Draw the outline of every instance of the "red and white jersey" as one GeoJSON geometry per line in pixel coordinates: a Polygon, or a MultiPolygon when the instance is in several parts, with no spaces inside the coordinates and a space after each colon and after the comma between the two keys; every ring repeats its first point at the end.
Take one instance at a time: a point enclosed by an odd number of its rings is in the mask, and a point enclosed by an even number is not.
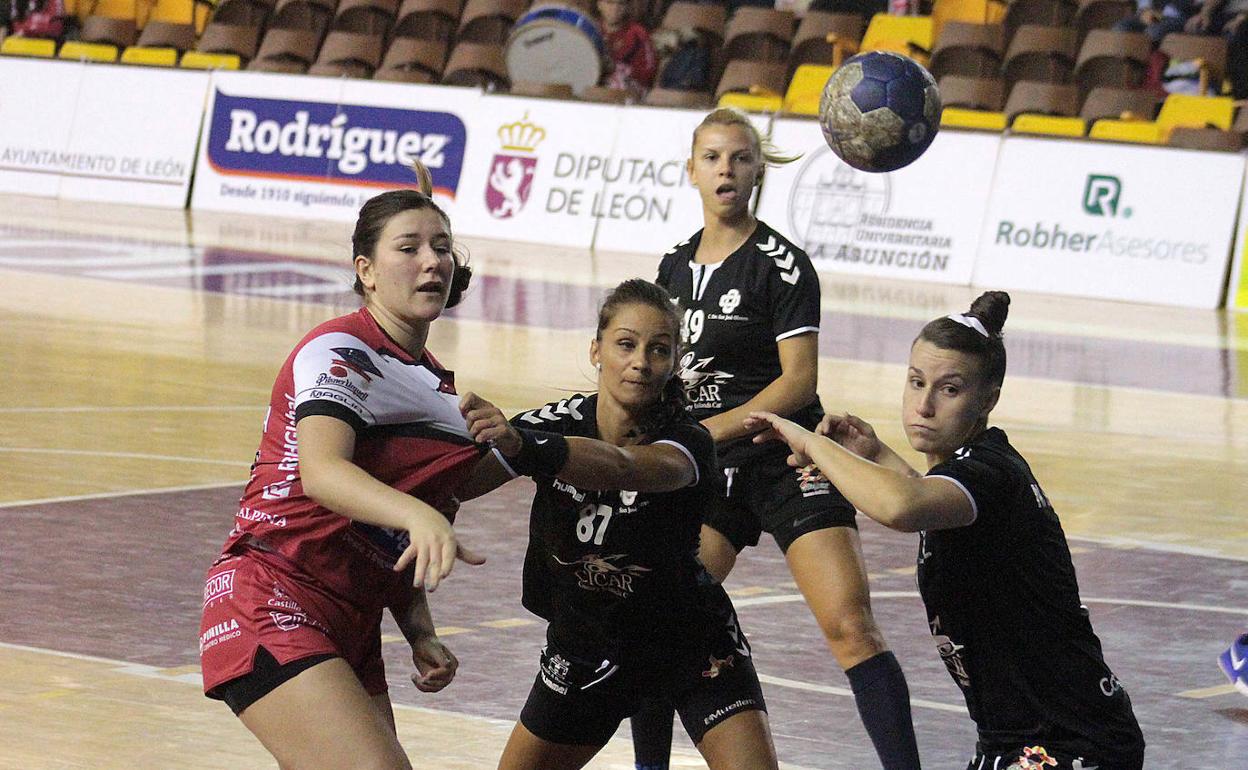
{"type": "Polygon", "coordinates": [[[334,593],[363,608],[382,604],[400,576],[391,569],[409,542],[407,533],[357,522],[324,507],[304,495],[300,478],[296,423],[307,415],[328,415],[351,424],[357,433],[353,462],[385,484],[440,508],[482,454],[471,440],[458,407],[452,372],[443,370],[427,351],[418,361],[387,337],[367,310],[363,309],[316,326],[294,349],[281,368],[273,388],[261,443],[231,532],[223,548],[227,554],[246,542],[279,555],[334,593]]]}

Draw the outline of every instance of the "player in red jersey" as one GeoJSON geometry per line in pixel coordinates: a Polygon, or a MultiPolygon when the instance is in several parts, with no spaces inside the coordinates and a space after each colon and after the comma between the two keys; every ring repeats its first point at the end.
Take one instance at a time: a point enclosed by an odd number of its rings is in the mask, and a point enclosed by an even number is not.
{"type": "Polygon", "coordinates": [[[438,691],[453,679],[458,662],[436,637],[423,594],[448,575],[457,557],[475,565],[484,561],[459,545],[451,526],[455,503],[451,493],[481,457],[461,417],[452,375],[425,348],[431,324],[466,289],[471,272],[455,254],[449,219],[432,200],[427,173],[421,191],[395,190],[374,197],[363,205],[353,235],[355,290],[365,299],[361,310],[319,325],[297,345],[278,373],[251,477],[222,553],[207,575],[200,643],[205,693],[226,702],[286,770],[315,767],[411,767],[397,738],[381,658],[380,623],[387,606],[412,647],[418,689],[438,691]]]}

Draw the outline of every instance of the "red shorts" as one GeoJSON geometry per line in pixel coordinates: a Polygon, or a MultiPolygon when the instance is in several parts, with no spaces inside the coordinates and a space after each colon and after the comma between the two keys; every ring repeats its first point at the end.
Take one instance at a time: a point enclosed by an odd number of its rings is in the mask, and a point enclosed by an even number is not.
{"type": "Polygon", "coordinates": [[[370,696],[387,692],[382,659],[380,633],[381,611],[366,612],[330,594],[309,581],[292,575],[277,561],[262,552],[247,550],[241,554],[222,557],[207,573],[199,644],[204,691],[210,694],[215,687],[252,672],[257,647],[262,646],[282,665],[313,655],[330,654],[343,658],[352,668],[370,696]]]}

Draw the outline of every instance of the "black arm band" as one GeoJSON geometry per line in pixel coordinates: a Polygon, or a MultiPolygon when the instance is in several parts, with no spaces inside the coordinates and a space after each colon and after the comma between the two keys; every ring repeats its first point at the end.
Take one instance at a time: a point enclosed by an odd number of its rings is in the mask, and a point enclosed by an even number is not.
{"type": "Polygon", "coordinates": [[[513,458],[507,458],[509,464],[516,473],[529,476],[555,476],[561,471],[568,459],[569,449],[567,439],[560,434],[522,429],[518,429],[522,442],[520,452],[513,458]]]}

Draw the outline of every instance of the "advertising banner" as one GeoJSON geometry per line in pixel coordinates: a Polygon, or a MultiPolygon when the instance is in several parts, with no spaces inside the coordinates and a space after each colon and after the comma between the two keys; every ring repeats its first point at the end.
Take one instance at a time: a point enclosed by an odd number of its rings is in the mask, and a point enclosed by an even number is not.
{"type": "Polygon", "coordinates": [[[909,166],[891,173],[863,173],[841,162],[828,147],[814,119],[777,119],[772,130],[772,142],[783,152],[803,154],[796,162],[767,170],[757,215],[808,252],[818,270],[966,285],[970,282],[1000,138],[994,134],[942,131],[925,154],[909,166]]]}
{"type": "Polygon", "coordinates": [[[85,67],[80,63],[2,57],[0,61],[0,192],[52,197],[58,195],[62,173],[99,173],[104,171],[102,160],[94,157],[79,157],[68,151],[79,89],[85,67]]]}
{"type": "Polygon", "coordinates": [[[201,209],[354,221],[363,202],[386,189],[415,186],[412,162],[419,159],[432,173],[436,199],[454,216],[468,143],[467,118],[481,96],[477,90],[324,78],[216,71],[200,143],[200,155],[192,206],[201,209]]]}
{"type": "Polygon", "coordinates": [[[186,207],[210,74],[202,71],[131,67],[92,64],[84,66],[68,149],[72,157],[98,159],[95,173],[62,173],[59,194],[61,198],[176,208],[186,207]]]}
{"type": "MultiPolygon", "coordinates": [[[[654,254],[656,266],[659,256],[700,229],[703,221],[701,198],[687,177],[686,164],[691,155],[693,131],[706,115],[705,111],[645,108],[624,109],[618,121],[613,148],[598,159],[601,176],[605,184],[594,245],[597,250],[654,254]]],[[[752,115],[755,126],[766,136],[769,121],[764,116],[752,115]]]]}
{"type": "Polygon", "coordinates": [[[1244,168],[1243,157],[1234,154],[1031,138],[1004,138],[973,280],[978,286],[1194,307],[1213,308],[1219,305],[1232,243],[1244,168]]]}
{"type": "Polygon", "coordinates": [[[482,237],[589,248],[597,223],[616,204],[605,197],[604,159],[609,155],[623,108],[613,105],[600,105],[498,95],[483,95],[470,127],[475,141],[465,169],[462,202],[454,222],[457,232],[482,237]]]}
{"type": "Polygon", "coordinates": [[[202,72],[7,58],[0,60],[0,191],[72,199],[179,208],[186,204],[209,74],[202,72]]]}

